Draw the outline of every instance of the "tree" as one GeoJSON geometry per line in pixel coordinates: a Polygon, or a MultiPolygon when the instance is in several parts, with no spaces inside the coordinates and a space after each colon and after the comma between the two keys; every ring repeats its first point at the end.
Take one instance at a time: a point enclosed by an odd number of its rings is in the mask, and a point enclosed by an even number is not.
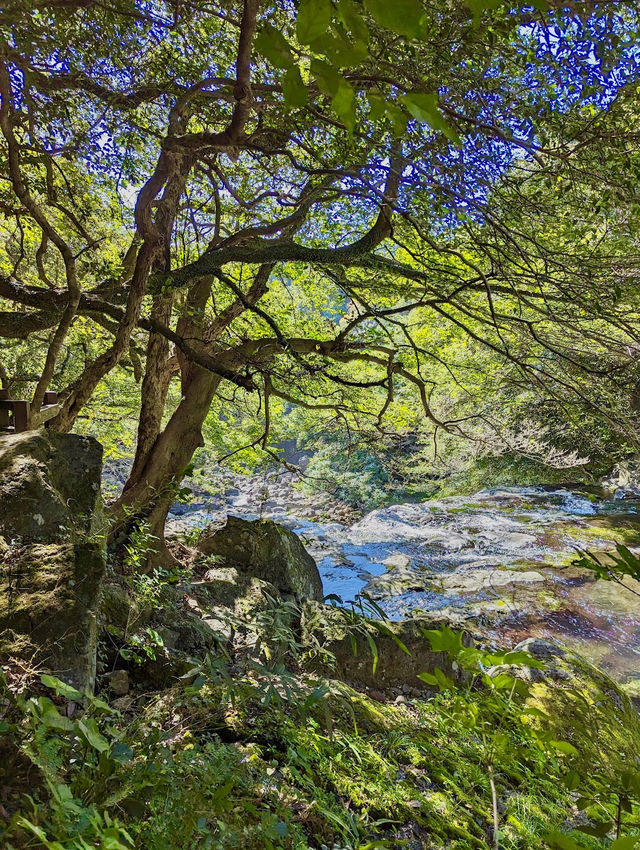
{"type": "Polygon", "coordinates": [[[159,538],[178,483],[202,437],[202,426],[215,396],[227,387],[259,397],[265,431],[255,442],[267,450],[273,400],[383,422],[397,392],[407,393],[433,428],[464,435],[464,423],[441,418],[432,403],[429,371],[439,352],[418,344],[411,322],[439,321],[462,332],[513,371],[515,381],[530,382],[553,396],[564,392],[591,409],[599,407],[566,372],[617,380],[635,359],[624,352],[637,331],[624,317],[632,286],[613,302],[607,297],[614,278],[630,274],[629,241],[601,238],[595,249],[583,240],[599,220],[589,215],[569,225],[571,205],[593,196],[594,184],[583,163],[608,137],[609,115],[636,79],[634,4],[517,11],[476,0],[467,8],[407,0],[391,5],[374,0],[303,0],[266,6],[257,0],[152,4],[119,0],[108,9],[93,0],[34,0],[10,3],[3,14],[0,71],[2,153],[8,178],[2,194],[6,254],[0,296],[9,308],[0,314],[0,336],[39,347],[31,393],[34,411],[53,380],[62,387],[63,407],[49,427],[68,431],[111,371],[144,355],[136,452],[131,474],[112,510],[115,531],[143,518],[159,538]],[[180,380],[180,401],[166,410],[173,380],[180,380]],[[89,329],[100,334],[79,349],[74,340],[89,329]],[[567,201],[558,202],[557,182],[572,186],[567,201]],[[602,291],[595,326],[593,296],[602,291]],[[593,366],[603,350],[611,363],[593,366]]]}

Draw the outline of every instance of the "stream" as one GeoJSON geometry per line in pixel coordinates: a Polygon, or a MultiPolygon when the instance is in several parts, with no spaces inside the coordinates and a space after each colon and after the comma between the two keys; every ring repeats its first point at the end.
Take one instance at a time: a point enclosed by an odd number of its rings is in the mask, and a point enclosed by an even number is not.
{"type": "Polygon", "coordinates": [[[273,519],[297,532],[318,564],[326,594],[336,594],[346,603],[364,592],[392,619],[406,618],[422,611],[446,610],[454,619],[473,622],[488,636],[512,645],[528,636],[551,638],[580,651],[620,682],[640,678],[640,595],[640,584],[628,590],[612,582],[597,581],[591,572],[571,566],[577,548],[599,550],[611,548],[617,540],[631,547],[640,546],[640,500],[616,499],[554,487],[507,487],[482,491],[474,495],[395,505],[375,510],[354,522],[318,497],[302,497],[291,482],[275,478],[258,486],[249,479],[209,503],[181,507],[168,523],[169,533],[202,526],[229,513],[251,519],[259,515],[273,519]]]}

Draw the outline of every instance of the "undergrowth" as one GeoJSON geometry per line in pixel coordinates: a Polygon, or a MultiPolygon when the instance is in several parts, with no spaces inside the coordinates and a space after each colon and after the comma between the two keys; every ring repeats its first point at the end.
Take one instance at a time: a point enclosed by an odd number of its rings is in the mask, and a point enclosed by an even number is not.
{"type": "Polygon", "coordinates": [[[294,634],[287,635],[287,617],[280,613],[276,623],[263,613],[257,632],[264,632],[260,650],[242,660],[221,652],[199,660],[180,685],[145,698],[136,710],[123,714],[100,698],[83,695],[51,676],[42,676],[39,689],[19,693],[9,676],[2,683],[4,750],[14,749],[14,788],[5,791],[6,818],[1,844],[9,850],[40,846],[52,850],[175,850],[258,848],[290,850],[391,847],[462,850],[473,848],[616,848],[636,847],[640,723],[612,684],[603,676],[591,690],[573,680],[560,688],[561,700],[534,676],[541,664],[523,652],[494,654],[466,646],[461,635],[446,629],[424,633],[435,651],[450,653],[461,676],[456,684],[439,669],[421,678],[440,692],[401,704],[380,701],[339,681],[309,675],[300,662],[305,651],[294,634]],[[266,634],[277,635],[282,651],[264,653],[266,634]],[[611,746],[593,745],[598,734],[611,746]]]}

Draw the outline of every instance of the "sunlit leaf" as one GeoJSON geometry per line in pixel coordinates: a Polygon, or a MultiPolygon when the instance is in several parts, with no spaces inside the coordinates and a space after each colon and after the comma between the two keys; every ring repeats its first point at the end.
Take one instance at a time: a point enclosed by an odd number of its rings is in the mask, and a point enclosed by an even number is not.
{"type": "Polygon", "coordinates": [[[325,35],[329,27],[332,16],[332,8],[330,0],[301,0],[296,19],[296,35],[301,44],[310,44],[325,35]]]}
{"type": "Polygon", "coordinates": [[[424,15],[424,10],[420,0],[395,0],[391,2],[387,0],[365,0],[365,6],[377,23],[382,27],[402,35],[418,38],[424,33],[422,23],[424,15]]]}

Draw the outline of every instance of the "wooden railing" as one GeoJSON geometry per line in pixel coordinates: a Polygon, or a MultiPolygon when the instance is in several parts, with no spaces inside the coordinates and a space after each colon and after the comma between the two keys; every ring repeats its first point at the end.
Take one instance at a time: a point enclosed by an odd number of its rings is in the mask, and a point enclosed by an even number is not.
{"type": "Polygon", "coordinates": [[[56,415],[60,409],[57,393],[52,391],[45,392],[43,404],[40,410],[34,415],[30,409],[30,403],[25,400],[10,399],[8,390],[0,388],[0,433],[20,433],[32,428],[37,428],[56,415]]]}

